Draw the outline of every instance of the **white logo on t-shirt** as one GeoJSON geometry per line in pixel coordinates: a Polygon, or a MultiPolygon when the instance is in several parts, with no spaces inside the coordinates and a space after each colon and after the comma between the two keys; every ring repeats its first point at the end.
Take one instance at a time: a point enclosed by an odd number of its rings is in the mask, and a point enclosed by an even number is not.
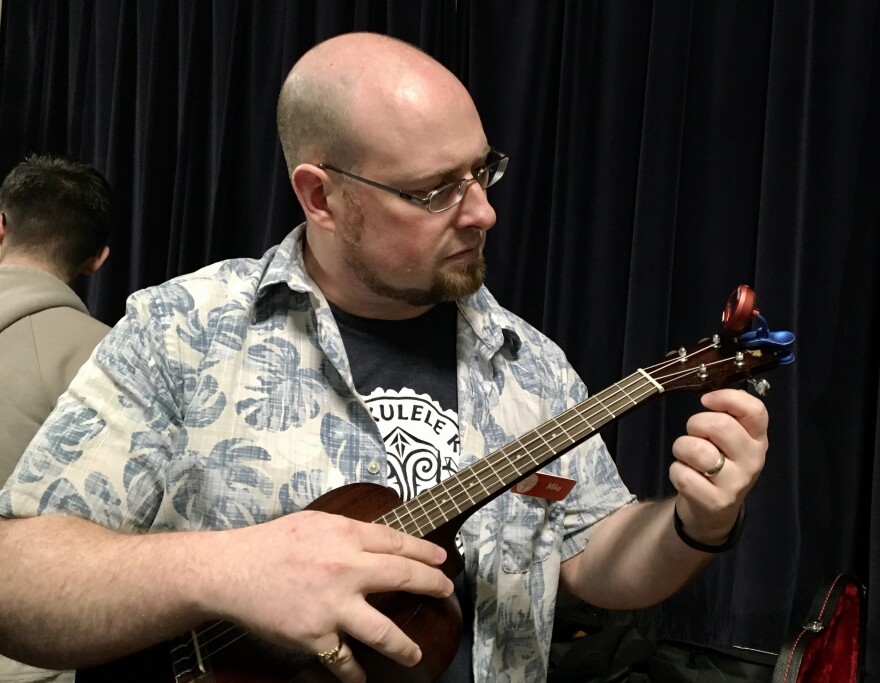
{"type": "Polygon", "coordinates": [[[388,485],[398,492],[403,500],[409,500],[423,491],[431,488],[458,470],[459,445],[458,417],[455,411],[442,409],[430,396],[416,393],[411,389],[403,388],[399,391],[388,390],[378,387],[364,399],[378,426],[386,447],[388,462],[388,485]]]}

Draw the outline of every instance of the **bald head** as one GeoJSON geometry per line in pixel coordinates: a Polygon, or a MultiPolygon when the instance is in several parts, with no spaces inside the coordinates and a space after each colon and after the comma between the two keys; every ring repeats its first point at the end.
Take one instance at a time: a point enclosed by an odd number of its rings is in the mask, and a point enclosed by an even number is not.
{"type": "Polygon", "coordinates": [[[295,64],[285,81],[278,100],[277,124],[288,168],[291,173],[299,164],[326,161],[347,168],[354,168],[366,154],[383,148],[383,136],[418,132],[424,135],[434,98],[450,98],[465,99],[468,106],[473,106],[467,91],[454,75],[438,62],[412,45],[384,35],[367,33],[353,33],[334,37],[313,47],[295,64]]]}

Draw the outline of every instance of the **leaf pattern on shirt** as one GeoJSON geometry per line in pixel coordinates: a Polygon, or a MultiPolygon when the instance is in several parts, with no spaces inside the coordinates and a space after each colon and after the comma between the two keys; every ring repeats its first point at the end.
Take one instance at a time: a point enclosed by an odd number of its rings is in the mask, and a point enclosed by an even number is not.
{"type": "Polygon", "coordinates": [[[33,482],[55,478],[61,475],[63,469],[81,457],[86,444],[101,433],[105,426],[104,420],[98,418],[95,410],[85,407],[77,407],[72,411],[70,423],[54,423],[46,427],[46,435],[51,441],[51,448],[42,443],[34,457],[27,459],[17,471],[19,480],[23,482],[33,482]]]}
{"type": "Polygon", "coordinates": [[[247,350],[248,363],[257,368],[255,378],[259,384],[248,385],[246,389],[259,395],[236,402],[236,412],[243,416],[248,424],[259,430],[283,431],[293,426],[300,426],[305,420],[315,417],[320,409],[320,404],[315,397],[319,396],[324,382],[317,370],[300,367],[300,353],[290,342],[280,337],[271,336],[262,343],[251,345],[247,350]]]}
{"type": "Polygon", "coordinates": [[[202,453],[189,450],[177,458],[169,470],[168,488],[172,492],[174,509],[190,522],[192,528],[237,528],[269,520],[266,502],[274,493],[274,483],[261,469],[260,463],[271,460],[270,454],[263,448],[243,439],[235,438],[220,441],[206,458],[202,453]]]}
{"type": "Polygon", "coordinates": [[[92,518],[99,523],[110,528],[137,528],[131,523],[125,524],[121,514],[121,500],[108,476],[94,472],[87,476],[84,488],[84,493],[89,509],[93,511],[92,518]]]}
{"type": "Polygon", "coordinates": [[[283,485],[278,492],[283,514],[288,514],[302,510],[324,492],[323,486],[324,472],[318,468],[309,470],[300,470],[294,473],[290,482],[283,485]]]}
{"type": "Polygon", "coordinates": [[[321,443],[333,466],[339,470],[346,481],[356,481],[363,462],[370,459],[370,453],[374,453],[380,462],[384,461],[384,449],[380,454],[374,451],[374,443],[364,436],[370,433],[367,429],[378,431],[371,417],[367,417],[370,422],[369,427],[364,428],[364,421],[356,418],[357,405],[350,404],[345,418],[329,413],[325,414],[321,420],[320,435],[321,443]]]}
{"type": "Polygon", "coordinates": [[[242,347],[245,330],[242,328],[244,307],[240,302],[233,301],[219,307],[213,308],[207,313],[207,322],[203,324],[199,316],[195,314],[187,316],[184,323],[177,326],[177,334],[179,338],[192,348],[198,350],[211,349],[212,353],[201,366],[205,368],[211,367],[221,360],[217,355],[226,350],[239,351],[242,347]]]}
{"type": "MultiPolygon", "coordinates": [[[[49,485],[40,501],[40,513],[50,510],[54,513],[65,514],[82,517],[90,517],[91,509],[77,489],[68,479],[62,478],[54,481],[49,485]]],[[[107,502],[113,502],[108,497],[107,502]]]]}
{"type": "MultiPolygon", "coordinates": [[[[151,320],[163,331],[170,328],[179,313],[187,314],[195,309],[195,300],[189,290],[178,282],[172,281],[165,284],[161,296],[154,297],[149,301],[148,308],[151,320]]],[[[126,314],[129,314],[128,305],[126,314]]]]}
{"type": "Polygon", "coordinates": [[[227,404],[226,394],[220,390],[218,381],[214,376],[205,374],[197,387],[189,409],[187,413],[187,424],[197,427],[206,427],[217,421],[227,404]]]}

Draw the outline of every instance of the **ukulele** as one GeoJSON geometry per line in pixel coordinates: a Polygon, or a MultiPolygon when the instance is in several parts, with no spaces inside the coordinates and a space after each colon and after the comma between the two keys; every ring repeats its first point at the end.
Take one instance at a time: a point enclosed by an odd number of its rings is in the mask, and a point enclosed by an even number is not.
{"type": "MultiPolygon", "coordinates": [[[[447,559],[440,569],[452,579],[464,568],[454,540],[464,521],[477,510],[615,420],[657,395],[671,391],[707,392],[747,379],[758,394],[765,395],[770,384],[753,376],[795,359],[790,349],[795,337],[791,332],[771,331],[755,306],[754,291],[742,284],[729,296],[722,318],[724,333],[670,353],[662,362],[635,372],[544,423],[405,503],[392,490],[377,484],[357,483],[337,488],[317,498],[306,509],[338,514],[361,521],[379,523],[435,543],[447,549],[447,559]],[[744,331],[755,320],[757,329],[744,331]]],[[[178,638],[107,664],[77,671],[76,683],[105,683],[120,681],[131,683],[331,683],[339,680],[307,654],[290,652],[262,642],[231,622],[213,622],[178,638]]],[[[461,612],[454,594],[447,599],[397,592],[370,595],[368,600],[421,646],[423,659],[411,669],[398,664],[350,637],[347,641],[371,681],[403,683],[430,683],[449,666],[458,648],[461,631],[461,612]]]]}

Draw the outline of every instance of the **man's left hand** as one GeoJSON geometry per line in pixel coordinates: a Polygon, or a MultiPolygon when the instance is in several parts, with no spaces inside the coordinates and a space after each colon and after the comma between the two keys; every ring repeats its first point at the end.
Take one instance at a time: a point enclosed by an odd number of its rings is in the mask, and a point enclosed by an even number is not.
{"type": "Polygon", "coordinates": [[[669,479],[678,492],[676,507],[689,537],[708,545],[720,545],[727,539],[746,496],[756,481],[763,467],[768,446],[767,433],[768,415],[763,402],[743,391],[731,389],[723,389],[702,396],[702,404],[710,410],[693,415],[687,423],[687,435],[679,437],[672,446],[676,461],[670,466],[669,479]]]}

